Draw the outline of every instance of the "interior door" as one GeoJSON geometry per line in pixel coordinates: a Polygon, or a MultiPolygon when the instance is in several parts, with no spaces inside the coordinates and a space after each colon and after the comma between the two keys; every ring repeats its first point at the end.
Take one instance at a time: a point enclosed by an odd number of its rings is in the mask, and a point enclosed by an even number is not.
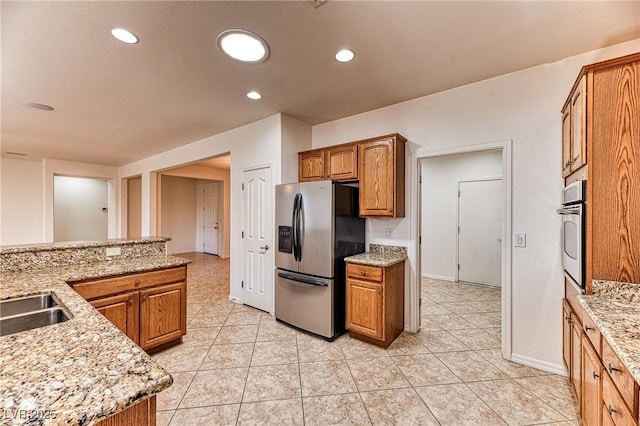
{"type": "Polygon", "coordinates": [[[204,185],[204,239],[203,237],[204,243],[203,252],[211,254],[218,255],[218,233],[219,227],[217,197],[217,182],[212,182],[204,185]]]}
{"type": "Polygon", "coordinates": [[[244,171],[242,183],[243,193],[243,303],[268,312],[273,312],[273,296],[274,262],[272,253],[274,231],[273,218],[273,189],[270,166],[261,168],[244,171]]]}
{"type": "Polygon", "coordinates": [[[458,281],[501,287],[502,204],[502,179],[488,179],[486,180],[460,181],[458,187],[458,281]]]}

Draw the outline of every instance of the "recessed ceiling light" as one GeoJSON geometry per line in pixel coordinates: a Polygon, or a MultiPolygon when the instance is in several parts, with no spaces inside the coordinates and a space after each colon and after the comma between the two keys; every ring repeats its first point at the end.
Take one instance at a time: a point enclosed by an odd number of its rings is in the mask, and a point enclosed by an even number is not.
{"type": "Polygon", "coordinates": [[[113,28],[110,33],[117,39],[125,43],[130,44],[135,44],[139,41],[137,36],[131,32],[125,29],[121,28],[113,28]]]}
{"type": "Polygon", "coordinates": [[[253,100],[258,100],[262,98],[262,96],[259,92],[255,91],[251,91],[246,94],[246,96],[249,98],[253,100]]]}
{"type": "Polygon", "coordinates": [[[335,59],[340,62],[349,62],[353,60],[355,56],[355,52],[349,49],[342,49],[335,54],[335,59]]]}
{"type": "Polygon", "coordinates": [[[55,108],[49,105],[38,103],[28,103],[26,104],[28,108],[45,111],[51,111],[55,110],[55,108]]]}
{"type": "Polygon", "coordinates": [[[269,55],[269,48],[266,42],[258,35],[249,31],[241,29],[229,29],[219,33],[216,40],[219,48],[227,55],[236,60],[249,63],[258,63],[267,59],[269,55]]]}

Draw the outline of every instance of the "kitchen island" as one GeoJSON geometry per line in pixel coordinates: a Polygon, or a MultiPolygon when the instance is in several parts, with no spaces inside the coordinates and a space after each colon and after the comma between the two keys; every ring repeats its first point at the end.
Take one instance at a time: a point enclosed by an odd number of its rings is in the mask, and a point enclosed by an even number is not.
{"type": "Polygon", "coordinates": [[[111,240],[100,242],[34,246],[23,248],[0,248],[0,260],[3,270],[0,274],[0,300],[48,292],[54,293],[72,316],[67,321],[0,337],[0,424],[54,424],[85,425],[98,424],[116,414],[120,416],[138,408],[135,424],[155,424],[155,395],[172,385],[173,378],[147,354],[71,288],[66,282],[115,276],[137,272],[155,271],[186,265],[189,261],[178,257],[166,255],[166,238],[147,238],[138,240],[111,240]],[[107,248],[120,247],[120,255],[108,257],[103,256],[107,248]]]}

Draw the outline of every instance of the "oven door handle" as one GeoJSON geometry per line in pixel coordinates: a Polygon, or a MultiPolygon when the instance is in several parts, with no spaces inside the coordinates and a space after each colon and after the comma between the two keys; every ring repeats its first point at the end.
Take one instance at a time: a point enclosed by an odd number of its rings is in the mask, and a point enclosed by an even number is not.
{"type": "Polygon", "coordinates": [[[572,208],[574,209],[568,208],[561,208],[556,210],[557,213],[561,215],[581,215],[581,210],[578,206],[578,208],[572,208]]]}

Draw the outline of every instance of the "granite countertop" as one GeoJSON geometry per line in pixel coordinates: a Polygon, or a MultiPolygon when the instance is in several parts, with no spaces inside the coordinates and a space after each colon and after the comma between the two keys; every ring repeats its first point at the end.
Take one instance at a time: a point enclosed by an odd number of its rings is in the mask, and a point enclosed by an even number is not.
{"type": "Polygon", "coordinates": [[[403,261],[407,259],[406,247],[404,247],[370,244],[370,251],[365,253],[347,257],[345,258],[345,262],[364,265],[382,267],[387,267],[403,261]]]}
{"type": "Polygon", "coordinates": [[[165,237],[141,237],[139,238],[116,238],[103,240],[89,241],[56,242],[50,243],[40,243],[24,245],[6,245],[0,246],[0,253],[8,254],[9,253],[38,252],[79,248],[132,245],[137,244],[147,244],[159,242],[166,242],[172,239],[165,237]]]}
{"type": "Polygon", "coordinates": [[[637,382],[640,383],[640,303],[640,284],[632,284],[598,280],[593,280],[593,294],[580,296],[578,300],[600,330],[603,336],[637,382]]]}
{"type": "Polygon", "coordinates": [[[47,424],[88,425],[121,411],[171,386],[173,379],[169,374],[73,290],[66,282],[105,277],[135,272],[158,270],[188,264],[188,260],[173,256],[164,255],[89,264],[25,271],[7,272],[0,274],[0,300],[52,291],[72,315],[70,321],[0,337],[0,424],[47,424]],[[37,419],[20,418],[23,413],[28,415],[41,414],[37,419]]]}

